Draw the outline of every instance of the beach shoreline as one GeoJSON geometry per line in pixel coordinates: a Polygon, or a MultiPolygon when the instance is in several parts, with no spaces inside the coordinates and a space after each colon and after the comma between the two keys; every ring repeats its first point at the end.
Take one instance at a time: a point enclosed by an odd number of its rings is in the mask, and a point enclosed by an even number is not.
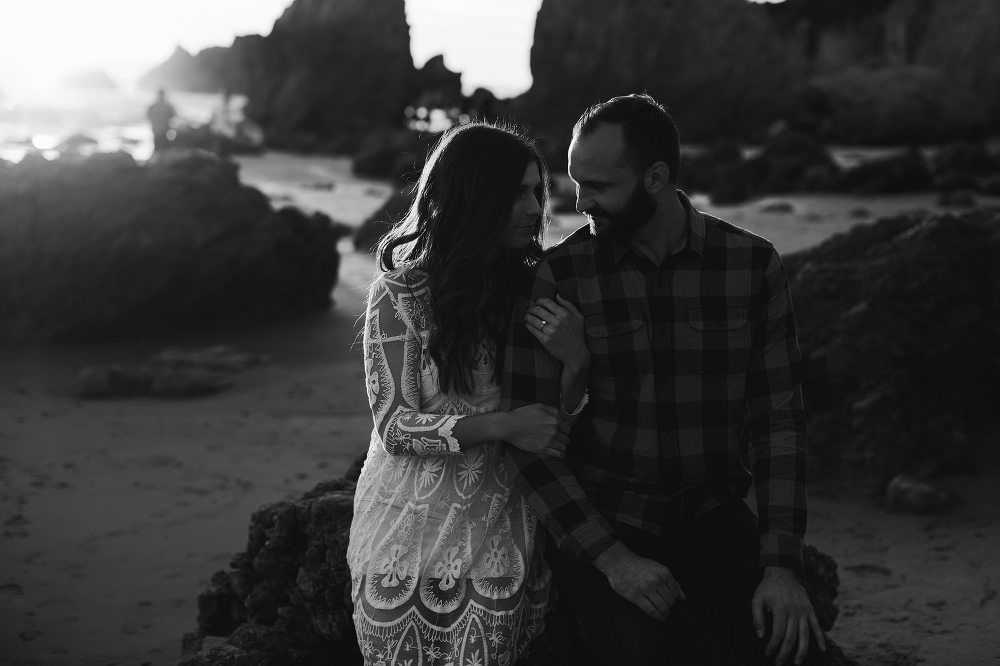
{"type": "MultiPolygon", "coordinates": [[[[196,629],[197,597],[214,571],[225,568],[231,556],[244,548],[250,515],[260,504],[296,498],[322,480],[341,476],[355,457],[367,448],[371,428],[359,334],[367,286],[374,272],[374,259],[354,251],[348,238],[339,244],[343,257],[331,311],[248,329],[226,328],[102,344],[60,345],[4,344],[0,350],[0,512],[0,665],[174,664],[180,656],[182,635],[196,629]],[[71,393],[75,375],[85,364],[137,362],[166,346],[204,347],[223,343],[270,357],[268,363],[238,375],[234,387],[217,395],[186,400],[129,399],[82,401],[71,393]]],[[[995,591],[1000,584],[1000,565],[993,562],[1000,540],[993,529],[1000,514],[996,464],[988,463],[978,475],[947,480],[967,498],[963,507],[940,517],[887,514],[869,499],[814,496],[807,542],[836,557],[841,569],[840,616],[831,636],[862,663],[928,664],[979,663],[1000,657],[995,591]]],[[[890,196],[792,195],[753,200],[737,206],[716,207],[695,195],[695,206],[769,238],[783,254],[808,247],[861,221],[916,208],[937,209],[935,193],[890,196]]],[[[395,189],[391,183],[353,177],[347,159],[277,154],[239,158],[243,181],[260,189],[277,205],[296,205],[356,228],[395,189]]],[[[558,215],[550,231],[555,239],[584,223],[582,215],[558,215]]]]}

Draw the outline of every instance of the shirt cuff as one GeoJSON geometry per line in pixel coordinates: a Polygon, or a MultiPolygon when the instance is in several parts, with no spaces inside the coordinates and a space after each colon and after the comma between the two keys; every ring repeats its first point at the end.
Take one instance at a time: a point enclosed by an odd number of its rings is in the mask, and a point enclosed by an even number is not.
{"type": "Polygon", "coordinates": [[[804,568],[803,545],[803,539],[797,535],[785,532],[768,532],[760,535],[760,551],[759,564],[761,568],[769,566],[781,566],[793,569],[798,572],[802,572],[804,568]]]}
{"type": "Polygon", "coordinates": [[[560,546],[572,554],[583,564],[589,564],[598,556],[612,546],[617,539],[617,533],[607,520],[602,517],[598,517],[585,522],[569,532],[564,539],[560,546]]]}

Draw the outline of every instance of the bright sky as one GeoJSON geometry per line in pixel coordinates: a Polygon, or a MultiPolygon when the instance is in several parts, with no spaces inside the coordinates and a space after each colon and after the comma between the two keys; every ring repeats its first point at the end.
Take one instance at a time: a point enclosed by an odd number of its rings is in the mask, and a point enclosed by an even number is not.
{"type": "MultiPolygon", "coordinates": [[[[193,52],[209,46],[228,46],[237,34],[269,34],[271,26],[291,0],[0,0],[0,90],[4,86],[51,85],[73,72],[101,69],[121,84],[128,85],[146,71],[167,58],[178,44],[193,52]]],[[[489,87],[500,96],[516,95],[530,87],[529,53],[536,14],[542,0],[406,0],[412,52],[418,67],[432,56],[443,52],[448,68],[462,73],[466,93],[479,86],[489,87]]]]}

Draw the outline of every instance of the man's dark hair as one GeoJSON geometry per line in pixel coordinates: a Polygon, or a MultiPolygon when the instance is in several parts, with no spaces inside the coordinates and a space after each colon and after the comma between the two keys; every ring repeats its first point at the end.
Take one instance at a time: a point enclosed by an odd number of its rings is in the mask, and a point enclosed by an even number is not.
{"type": "Polygon", "coordinates": [[[670,115],[664,107],[646,93],[615,97],[604,102],[593,105],[584,112],[573,127],[573,138],[591,133],[601,124],[614,124],[622,127],[626,150],[625,158],[638,174],[643,174],[654,162],[663,161],[670,169],[670,181],[676,184],[679,169],[680,155],[678,131],[670,115]]]}

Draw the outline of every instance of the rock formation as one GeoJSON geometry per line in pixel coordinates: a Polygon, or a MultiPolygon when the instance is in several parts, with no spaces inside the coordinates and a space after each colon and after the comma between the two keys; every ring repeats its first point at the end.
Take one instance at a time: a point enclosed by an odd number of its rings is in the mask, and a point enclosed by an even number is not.
{"type": "Polygon", "coordinates": [[[669,106],[680,124],[683,138],[691,141],[743,136],[775,120],[775,107],[789,98],[788,82],[803,78],[802,63],[791,57],[765,10],[742,0],[721,0],[700,3],[669,0],[622,0],[611,4],[597,0],[544,0],[538,13],[530,59],[533,82],[531,89],[518,101],[518,118],[542,134],[565,135],[581,111],[591,104],[617,94],[646,91],[669,106]]]}
{"type": "Polygon", "coordinates": [[[914,192],[935,189],[942,193],[942,205],[956,205],[974,202],[973,192],[993,194],[1000,190],[1000,158],[985,143],[959,142],[942,146],[929,160],[918,147],[912,146],[861,163],[848,169],[838,167],[825,147],[813,136],[800,130],[786,129],[766,138],[759,153],[745,159],[741,146],[733,141],[720,141],[699,152],[682,152],[678,186],[685,191],[708,193],[715,204],[734,204],[756,196],[794,192],[847,192],[859,194],[914,192]]]}
{"type": "MultiPolygon", "coordinates": [[[[646,91],[670,107],[686,142],[710,142],[734,138],[758,142],[769,125],[782,118],[824,140],[852,143],[887,143],[953,140],[1000,128],[1000,66],[995,37],[1000,31],[1000,6],[989,0],[790,0],[776,5],[733,0],[700,3],[677,0],[623,0],[610,5],[596,0],[544,0],[537,18],[531,56],[533,87],[516,101],[518,118],[546,137],[563,137],[581,111],[591,104],[617,94],[646,91]]],[[[558,164],[563,145],[554,152],[558,164]]]]}
{"type": "Polygon", "coordinates": [[[200,151],[169,150],[141,167],[126,153],[95,154],[87,158],[53,161],[30,156],[17,165],[0,168],[0,209],[4,214],[0,232],[0,338],[73,339],[124,335],[132,332],[231,320],[259,319],[328,308],[340,261],[336,243],[341,232],[322,214],[308,216],[293,208],[273,209],[262,192],[239,183],[237,166],[200,151]]]}
{"type": "Polygon", "coordinates": [[[832,481],[849,478],[854,486],[879,494],[891,478],[901,471],[922,476],[974,468],[976,456],[973,444],[978,431],[997,422],[996,404],[1000,404],[1000,271],[1000,211],[974,210],[958,214],[913,213],[880,219],[831,238],[816,247],[783,258],[794,301],[804,365],[803,384],[809,433],[812,476],[832,481]]]}
{"type": "MultiPolygon", "coordinates": [[[[322,482],[297,501],[264,505],[251,516],[247,549],[232,558],[229,570],[214,573],[210,588],[198,595],[198,630],[183,637],[184,656],[177,666],[222,666],[226,664],[250,664],[264,666],[362,663],[352,620],[351,584],[345,553],[353,511],[354,482],[360,473],[361,456],[344,479],[322,482]]],[[[525,663],[540,666],[592,664],[592,656],[585,652],[586,639],[570,608],[557,606],[546,618],[546,631],[534,642],[525,663]]],[[[828,556],[807,545],[805,583],[823,629],[830,630],[838,613],[834,601],[839,584],[836,563],[828,556]]],[[[706,660],[697,663],[734,664],[725,647],[710,641],[703,644],[706,660]]],[[[829,664],[844,666],[854,664],[828,639],[829,664]]],[[[691,631],[705,632],[704,628],[691,624],[691,631]]]]}
{"type": "Polygon", "coordinates": [[[168,61],[139,81],[146,87],[164,86],[214,92],[224,87],[250,96],[246,114],[267,130],[269,144],[295,148],[317,148],[351,151],[366,131],[381,125],[401,126],[404,107],[413,95],[417,73],[412,61],[403,0],[295,0],[275,23],[270,35],[238,37],[230,48],[209,48],[193,56],[179,49],[168,61]]]}

